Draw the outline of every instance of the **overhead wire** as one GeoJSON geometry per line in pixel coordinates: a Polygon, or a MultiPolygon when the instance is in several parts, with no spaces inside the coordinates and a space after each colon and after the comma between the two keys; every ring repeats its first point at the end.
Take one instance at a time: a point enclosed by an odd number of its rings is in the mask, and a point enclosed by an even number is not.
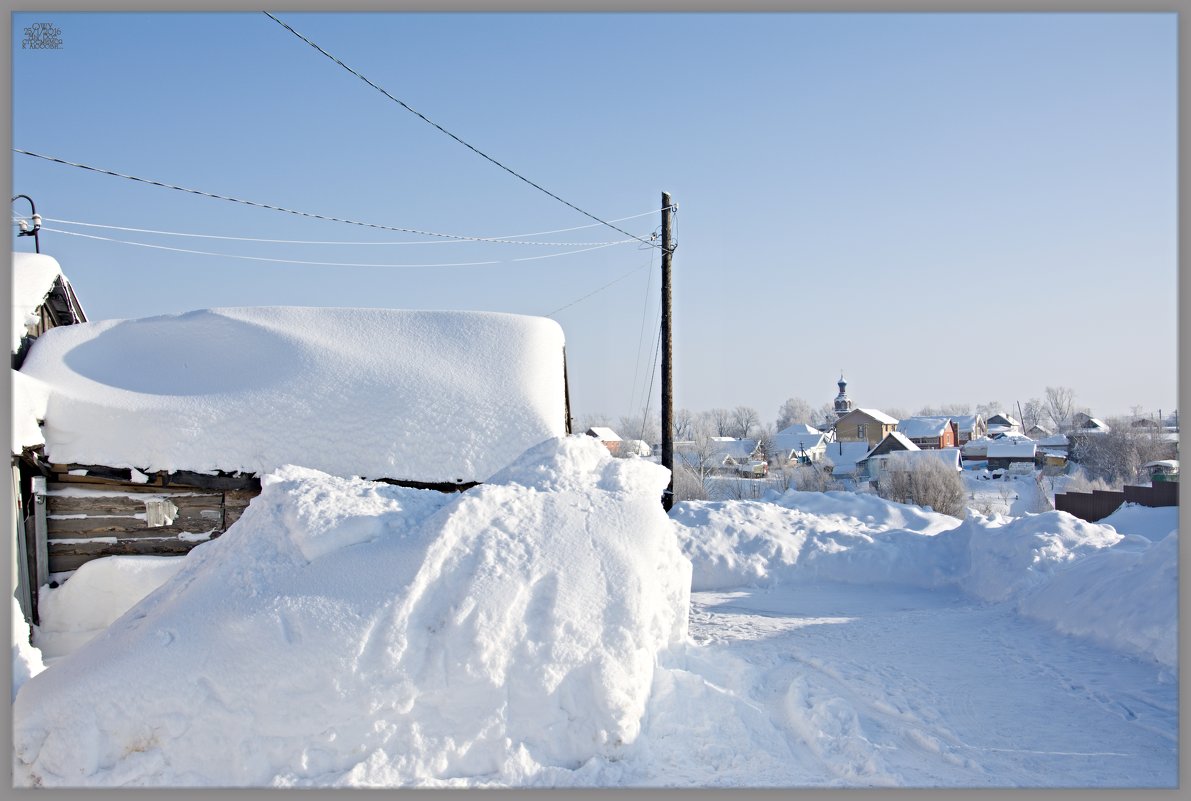
{"type": "Polygon", "coordinates": [[[522,240],[505,237],[478,237],[465,240],[458,239],[425,241],[417,240],[378,242],[354,241],[304,240],[261,238],[181,232],[92,223],[47,217],[43,217],[44,221],[55,222],[61,224],[121,231],[181,237],[278,244],[356,246],[440,245],[447,244],[459,244],[466,241],[502,244],[541,246],[599,246],[625,244],[635,241],[631,239],[597,242],[558,242],[535,240],[522,240]]]}
{"type": "Polygon", "coordinates": [[[263,13],[320,53],[382,94],[408,111],[478,155],[534,188],[576,211],[623,234],[655,247],[655,243],[650,243],[575,205],[544,188],[485,153],[400,100],[356,70],[352,68],[308,38],[300,33],[268,11],[263,13]]]}
{"type": "MultiPolygon", "coordinates": [[[[522,238],[596,227],[605,222],[529,234],[511,235],[507,237],[483,237],[435,232],[407,227],[393,226],[366,222],[303,211],[172,184],[152,179],[144,178],[14,147],[13,152],[59,164],[145,184],[224,201],[286,213],[307,218],[353,225],[375,229],[438,238],[464,241],[499,242],[512,238],[522,238]]],[[[617,222],[657,213],[655,210],[621,218],[617,222]]],[[[630,237],[653,247],[655,244],[616,228],[630,237]]]]}
{"type": "Polygon", "coordinates": [[[645,325],[648,314],[650,293],[650,289],[652,285],[654,255],[655,251],[651,250],[650,256],[649,273],[647,277],[641,324],[638,340],[631,391],[629,409],[632,410],[636,408],[636,403],[638,387],[638,380],[641,357],[642,345],[644,338],[645,325]]]}
{"type": "Polygon", "coordinates": [[[374,263],[327,262],[221,253],[181,248],[124,240],[42,226],[41,230],[64,235],[160,250],[223,258],[311,266],[393,268],[419,268],[480,266],[529,261],[566,256],[612,246],[604,245],[532,257],[468,262],[411,264],[407,263],[394,264],[374,263]]]}

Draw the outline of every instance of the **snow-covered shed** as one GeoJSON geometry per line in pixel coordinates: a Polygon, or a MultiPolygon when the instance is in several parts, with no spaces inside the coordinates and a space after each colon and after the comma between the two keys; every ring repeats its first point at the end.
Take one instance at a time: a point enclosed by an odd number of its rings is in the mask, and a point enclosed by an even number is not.
{"type": "Polygon", "coordinates": [[[12,256],[12,338],[11,342],[12,366],[18,369],[33,340],[53,327],[86,321],[86,316],[76,296],[73,288],[55,259],[45,254],[14,252],[12,256]]]}
{"type": "Polygon", "coordinates": [[[867,456],[871,449],[869,443],[865,440],[859,441],[838,441],[830,443],[826,447],[823,459],[832,466],[832,475],[837,478],[854,478],[862,467],[858,466],[867,456]]]}
{"type": "Polygon", "coordinates": [[[1005,437],[990,442],[987,449],[988,466],[990,469],[1007,468],[1012,464],[1021,462],[1033,464],[1035,460],[1037,443],[1027,438],[1005,437]]]}
{"type": "Polygon", "coordinates": [[[21,371],[47,388],[41,465],[49,479],[50,572],[69,571],[92,558],[117,553],[179,553],[227,529],[260,490],[259,476],[290,463],[345,477],[354,476],[434,489],[464,488],[480,483],[535,444],[570,432],[562,329],[553,320],[497,313],[325,308],[270,307],[213,309],[141,319],[86,323],[47,331],[32,347],[21,371]]]}
{"type": "Polygon", "coordinates": [[[622,445],[623,440],[614,430],[608,427],[598,426],[594,426],[584,431],[585,435],[595,438],[599,441],[614,455],[618,454],[622,445]]]}

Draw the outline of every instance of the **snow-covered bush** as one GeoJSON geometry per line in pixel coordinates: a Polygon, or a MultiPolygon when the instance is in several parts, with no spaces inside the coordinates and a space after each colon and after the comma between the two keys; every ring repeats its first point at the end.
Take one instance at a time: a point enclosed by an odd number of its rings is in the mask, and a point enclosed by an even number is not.
{"type": "Polygon", "coordinates": [[[966,496],[962,480],[958,472],[939,459],[919,459],[912,462],[899,454],[892,454],[886,462],[886,468],[878,478],[877,495],[888,500],[928,507],[937,512],[963,519],[966,496]]]}

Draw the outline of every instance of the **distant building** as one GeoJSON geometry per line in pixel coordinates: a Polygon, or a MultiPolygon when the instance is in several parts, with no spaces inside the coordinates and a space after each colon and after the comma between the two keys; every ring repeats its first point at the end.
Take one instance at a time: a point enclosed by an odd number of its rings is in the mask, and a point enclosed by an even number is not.
{"type": "Polygon", "coordinates": [[[871,409],[853,409],[837,421],[835,428],[837,442],[867,442],[870,448],[878,443],[897,427],[898,420],[877,410],[871,409]]]}
{"type": "Polygon", "coordinates": [[[846,393],[846,382],[842,372],[838,383],[839,392],[834,401],[833,405],[837,423],[843,417],[853,410],[853,403],[846,393]]]}
{"type": "Polygon", "coordinates": [[[593,426],[583,433],[588,436],[590,436],[601,442],[609,451],[612,455],[618,455],[622,444],[622,439],[612,428],[597,426],[593,426]]]}
{"type": "Polygon", "coordinates": [[[916,416],[907,418],[898,422],[896,430],[901,433],[920,449],[935,449],[957,447],[957,427],[951,417],[923,416],[916,416]]]}

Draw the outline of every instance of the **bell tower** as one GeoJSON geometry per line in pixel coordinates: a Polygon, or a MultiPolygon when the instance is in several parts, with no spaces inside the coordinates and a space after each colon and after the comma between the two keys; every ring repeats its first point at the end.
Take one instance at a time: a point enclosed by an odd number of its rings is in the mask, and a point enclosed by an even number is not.
{"type": "Polygon", "coordinates": [[[834,401],[834,409],[837,420],[853,410],[853,404],[846,392],[846,382],[841,370],[841,375],[837,383],[839,388],[839,392],[834,401]]]}

